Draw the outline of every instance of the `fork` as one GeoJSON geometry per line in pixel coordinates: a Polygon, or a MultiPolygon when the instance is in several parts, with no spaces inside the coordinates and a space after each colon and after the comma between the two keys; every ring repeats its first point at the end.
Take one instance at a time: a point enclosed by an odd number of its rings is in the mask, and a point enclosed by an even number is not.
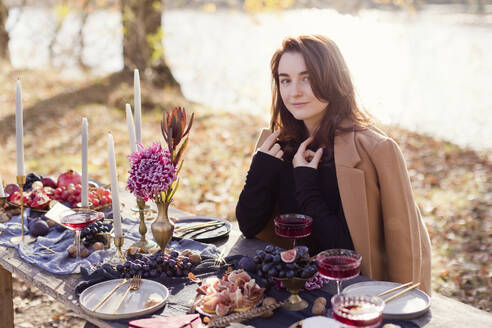
{"type": "Polygon", "coordinates": [[[225,260],[225,251],[226,253],[225,247],[215,259],[214,262],[214,266],[218,266],[222,264],[227,264],[225,260]]]}
{"type": "Polygon", "coordinates": [[[113,312],[113,314],[114,314],[118,311],[122,304],[124,300],[128,294],[130,290],[135,291],[139,289],[140,288],[141,280],[141,275],[135,275],[131,281],[129,286],[125,292],[118,305],[113,312]]]}

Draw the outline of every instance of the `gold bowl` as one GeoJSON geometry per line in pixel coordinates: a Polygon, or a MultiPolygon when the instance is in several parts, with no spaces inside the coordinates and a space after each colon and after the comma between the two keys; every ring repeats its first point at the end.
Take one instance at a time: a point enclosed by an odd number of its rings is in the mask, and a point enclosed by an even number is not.
{"type": "Polygon", "coordinates": [[[299,311],[304,309],[308,307],[308,302],[303,299],[299,296],[299,292],[304,288],[305,284],[309,278],[291,277],[293,278],[274,278],[282,282],[284,286],[291,295],[288,299],[288,301],[284,306],[287,310],[294,311],[299,311]]]}

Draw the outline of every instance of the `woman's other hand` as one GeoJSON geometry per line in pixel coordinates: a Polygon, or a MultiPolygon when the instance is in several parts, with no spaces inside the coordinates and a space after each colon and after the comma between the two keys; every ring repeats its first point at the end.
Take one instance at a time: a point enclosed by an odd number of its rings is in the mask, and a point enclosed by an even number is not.
{"type": "Polygon", "coordinates": [[[283,152],[280,146],[276,141],[280,133],[280,130],[276,130],[278,131],[273,132],[257,150],[267,154],[282,160],[283,152]]]}
{"type": "Polygon", "coordinates": [[[313,137],[310,137],[301,143],[296,153],[293,158],[292,162],[294,168],[300,166],[309,167],[317,169],[323,153],[323,148],[320,148],[315,152],[306,149],[307,145],[308,145],[314,140],[313,137]]]}

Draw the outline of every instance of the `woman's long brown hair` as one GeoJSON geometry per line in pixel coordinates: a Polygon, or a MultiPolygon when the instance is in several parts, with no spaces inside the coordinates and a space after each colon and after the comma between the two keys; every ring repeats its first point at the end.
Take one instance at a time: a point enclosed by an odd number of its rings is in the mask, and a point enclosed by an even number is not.
{"type": "Polygon", "coordinates": [[[315,96],[320,100],[328,102],[327,110],[309,148],[314,149],[321,147],[326,147],[324,156],[332,156],[331,152],[335,135],[363,128],[371,124],[371,120],[368,114],[360,110],[355,99],[355,93],[348,68],[343,57],[335,43],[331,40],[321,35],[306,36],[291,37],[284,40],[281,47],[274,54],[271,60],[272,82],[272,115],[270,125],[272,131],[282,129],[279,140],[284,143],[284,159],[290,160],[297,150],[299,144],[309,136],[308,132],[302,121],[295,119],[285,106],[280,95],[278,69],[279,63],[283,54],[287,52],[297,52],[303,56],[311,82],[311,87],[315,96]],[[349,127],[341,127],[340,124],[345,118],[352,122],[353,126],[349,127]]]}

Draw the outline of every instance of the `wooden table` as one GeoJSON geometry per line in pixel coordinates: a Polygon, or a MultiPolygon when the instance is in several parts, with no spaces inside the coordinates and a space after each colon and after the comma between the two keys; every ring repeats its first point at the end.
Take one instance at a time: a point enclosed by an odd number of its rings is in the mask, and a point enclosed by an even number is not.
{"type": "MultiPolygon", "coordinates": [[[[68,275],[57,275],[49,273],[20,259],[16,249],[0,246],[0,321],[3,328],[13,328],[12,272],[22,280],[37,287],[43,292],[60,302],[95,326],[105,328],[114,328],[116,325],[110,321],[106,321],[94,318],[85,314],[79,305],[74,293],[75,287],[80,280],[80,274],[68,275]]],[[[413,321],[422,327],[431,328],[457,327],[488,328],[492,327],[492,314],[478,309],[435,293],[432,297],[431,311],[422,317],[413,321]]],[[[243,254],[253,256],[256,250],[265,246],[264,242],[254,239],[245,239],[241,234],[235,221],[229,238],[216,244],[219,248],[228,250],[229,255],[243,254]]],[[[187,213],[170,208],[170,217],[179,217],[190,216],[187,213]]],[[[127,196],[122,199],[127,205],[125,210],[135,205],[132,197],[127,196]]],[[[150,227],[146,236],[151,237],[150,227]]]]}

